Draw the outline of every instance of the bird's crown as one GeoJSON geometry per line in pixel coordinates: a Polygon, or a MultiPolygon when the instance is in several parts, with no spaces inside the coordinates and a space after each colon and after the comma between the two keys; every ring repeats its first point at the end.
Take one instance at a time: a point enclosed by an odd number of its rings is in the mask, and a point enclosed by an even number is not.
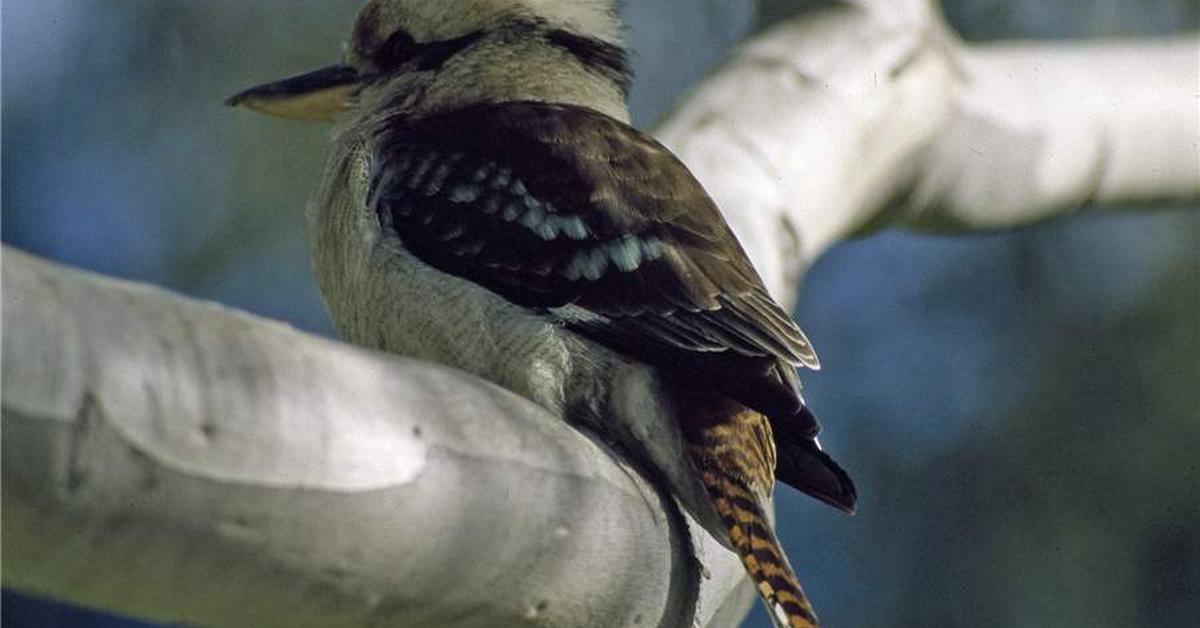
{"type": "Polygon", "coordinates": [[[537,25],[549,30],[561,30],[619,46],[621,42],[621,28],[614,0],[371,0],[358,15],[347,50],[347,63],[365,69],[377,69],[380,61],[395,53],[393,48],[409,44],[425,44],[453,40],[474,34],[502,31],[519,24],[537,25]]]}

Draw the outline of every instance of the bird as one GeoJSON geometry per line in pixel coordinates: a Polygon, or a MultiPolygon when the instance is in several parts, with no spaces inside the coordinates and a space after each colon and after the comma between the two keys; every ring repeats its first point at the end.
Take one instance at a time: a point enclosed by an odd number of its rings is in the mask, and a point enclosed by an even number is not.
{"type": "Polygon", "coordinates": [[[818,443],[819,423],[803,401],[797,367],[820,368],[813,346],[788,313],[773,300],[720,210],[691,172],[670,150],[632,126],[627,103],[632,74],[616,0],[371,0],[359,12],[341,62],[319,70],[243,90],[226,103],[286,118],[333,122],[332,151],[307,214],[315,273],[337,331],[348,342],[454,366],[523,395],[623,453],[670,493],[714,538],[737,553],[777,626],[816,627],[819,621],[776,536],[771,520],[773,491],[777,479],[847,513],[855,510],[855,483],[818,443]]]}

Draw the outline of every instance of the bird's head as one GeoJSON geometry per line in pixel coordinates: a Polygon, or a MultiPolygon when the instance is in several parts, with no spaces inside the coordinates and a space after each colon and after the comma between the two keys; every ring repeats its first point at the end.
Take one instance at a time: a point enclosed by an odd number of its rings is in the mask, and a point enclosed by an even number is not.
{"type": "Polygon", "coordinates": [[[484,102],[531,100],[587,105],[623,119],[629,72],[614,0],[371,0],[359,13],[342,62],[313,72],[247,89],[229,99],[227,104],[245,106],[268,114],[304,120],[327,120],[352,110],[421,115],[484,102]]]}

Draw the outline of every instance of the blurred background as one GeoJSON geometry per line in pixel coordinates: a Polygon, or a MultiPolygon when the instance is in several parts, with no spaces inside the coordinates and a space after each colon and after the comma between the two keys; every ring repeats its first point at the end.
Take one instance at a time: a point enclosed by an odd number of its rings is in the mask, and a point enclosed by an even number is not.
{"type": "MultiPolygon", "coordinates": [[[[1200,213],[1194,207],[1089,215],[1004,233],[948,239],[892,232],[840,245],[811,269],[797,314],[820,350],[825,370],[807,377],[808,398],[826,422],[825,443],[855,475],[861,491],[860,515],[848,519],[784,489],[779,498],[781,537],[828,626],[1174,628],[1200,625],[1200,213]]],[[[325,335],[332,331],[310,272],[302,211],[321,171],[328,129],[225,109],[220,102],[242,87],[322,65],[338,58],[358,1],[8,0],[3,4],[3,242],[48,258],[230,304],[325,335]]],[[[648,126],[739,41],[765,25],[817,4],[794,0],[626,0],[637,71],[633,102],[637,122],[648,126]]],[[[945,0],[946,16],[966,39],[1126,37],[1162,35],[1200,28],[1200,6],[1192,0],[945,0]]],[[[4,591],[3,626],[131,626],[131,622],[4,591]]],[[[746,626],[766,628],[770,622],[757,607],[746,626]]]]}

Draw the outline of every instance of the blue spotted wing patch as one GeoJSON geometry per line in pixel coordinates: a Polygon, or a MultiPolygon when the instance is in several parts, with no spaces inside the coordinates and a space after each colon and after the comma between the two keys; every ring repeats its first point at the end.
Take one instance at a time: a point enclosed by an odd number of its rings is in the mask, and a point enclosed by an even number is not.
{"type": "Polygon", "coordinates": [[[651,233],[604,235],[591,226],[587,216],[569,211],[534,195],[510,167],[457,152],[421,144],[408,144],[383,157],[376,171],[369,203],[376,209],[382,225],[422,258],[441,268],[465,275],[491,288],[500,282],[499,292],[521,304],[552,306],[574,301],[586,282],[597,286],[610,276],[633,273],[664,256],[668,245],[659,237],[651,233]]]}

